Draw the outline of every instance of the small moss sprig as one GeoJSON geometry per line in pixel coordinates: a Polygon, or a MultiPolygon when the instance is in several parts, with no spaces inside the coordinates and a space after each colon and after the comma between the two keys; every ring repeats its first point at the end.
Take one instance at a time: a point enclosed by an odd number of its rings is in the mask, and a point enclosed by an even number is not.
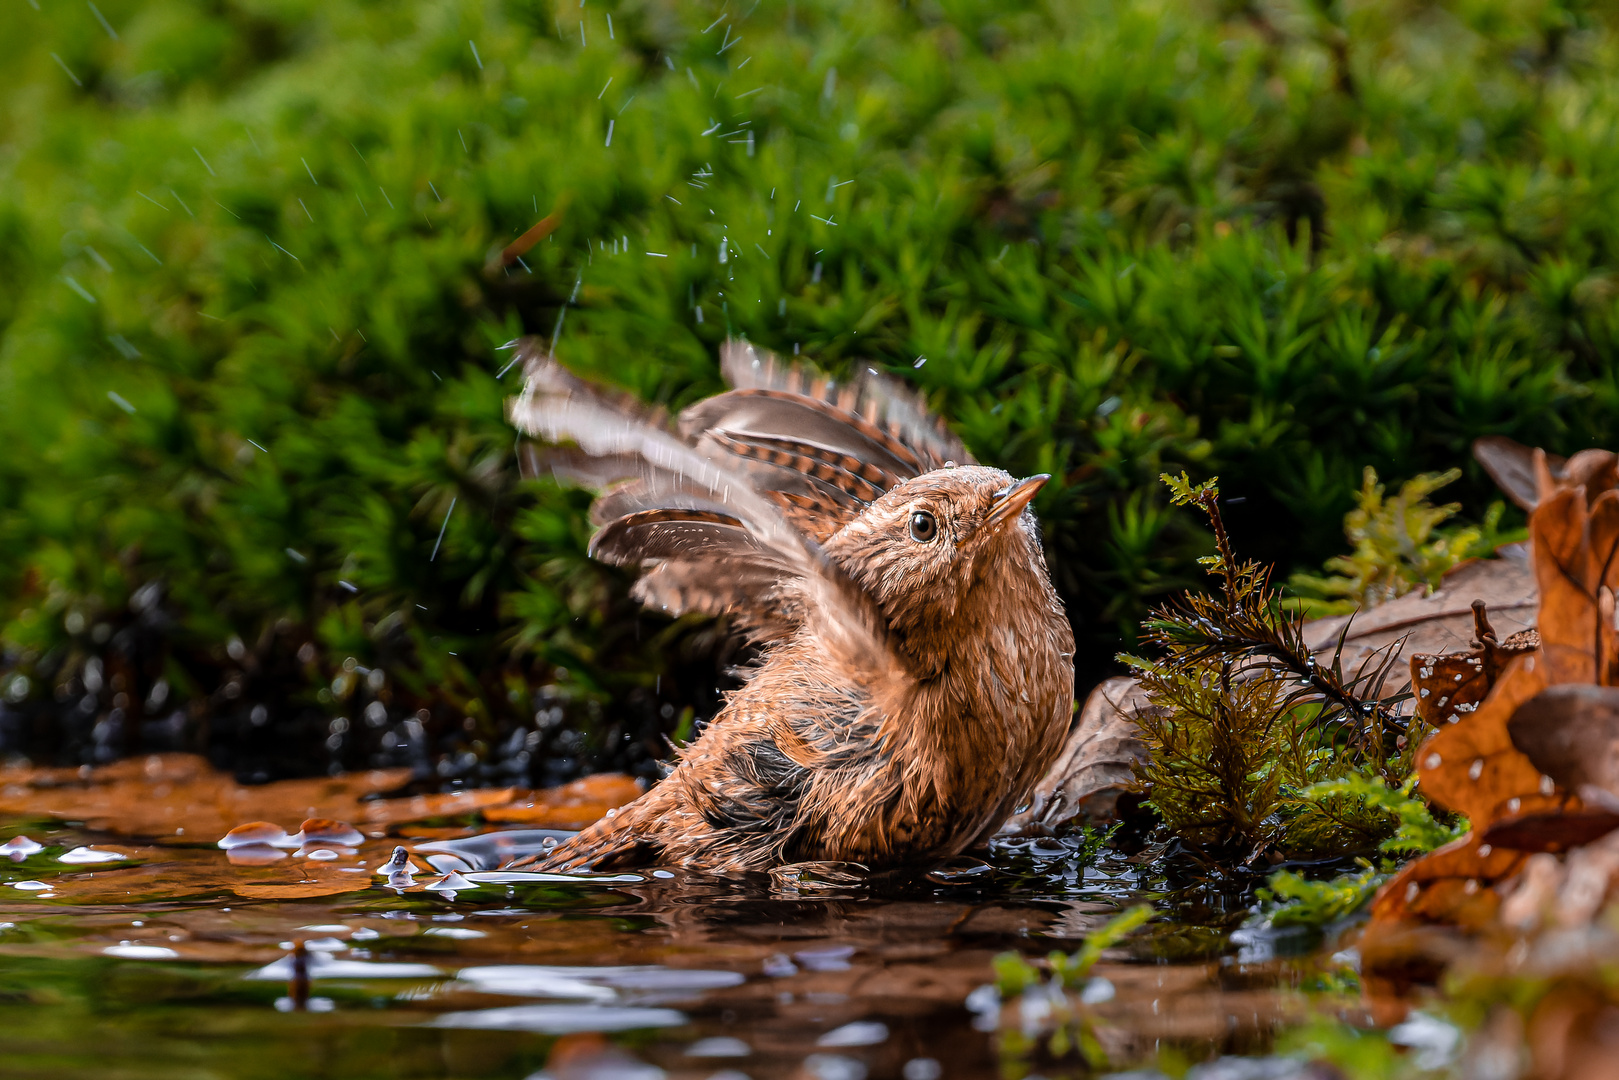
{"type": "Polygon", "coordinates": [[[1311,723],[1320,728],[1340,728],[1349,735],[1348,749],[1364,763],[1381,771],[1408,723],[1394,708],[1410,697],[1408,688],[1385,692],[1400,657],[1397,643],[1375,651],[1350,675],[1342,664],[1342,648],[1350,626],[1346,622],[1328,665],[1319,664],[1305,640],[1303,615],[1285,610],[1270,582],[1271,569],[1252,560],[1237,560],[1219,510],[1218,477],[1193,486],[1183,472],[1178,478],[1166,473],[1160,477],[1171,490],[1173,504],[1195,506],[1207,516],[1215,536],[1217,553],[1198,562],[1222,580],[1218,595],[1189,592],[1157,609],[1145,625],[1147,641],[1163,649],[1170,661],[1189,664],[1216,658],[1233,662],[1229,677],[1276,672],[1290,678],[1276,705],[1277,716],[1307,704],[1317,707],[1311,723]]]}
{"type": "Polygon", "coordinates": [[[1236,557],[1219,511],[1217,479],[1198,484],[1165,474],[1175,504],[1195,506],[1207,516],[1215,535],[1216,553],[1199,561],[1220,583],[1215,593],[1188,593],[1159,607],[1146,625],[1145,641],[1162,654],[1157,660],[1123,655],[1146,690],[1150,705],[1135,717],[1152,754],[1135,771],[1151,802],[1174,832],[1194,845],[1253,861],[1263,854],[1340,854],[1373,848],[1401,825],[1397,814],[1354,784],[1322,790],[1321,784],[1361,777],[1379,786],[1402,781],[1411,764],[1401,740],[1408,723],[1395,709],[1409,691],[1386,689],[1399,657],[1397,645],[1377,651],[1350,674],[1341,663],[1346,626],[1328,663],[1318,662],[1305,640],[1302,616],[1283,607],[1266,566],[1236,557]]]}

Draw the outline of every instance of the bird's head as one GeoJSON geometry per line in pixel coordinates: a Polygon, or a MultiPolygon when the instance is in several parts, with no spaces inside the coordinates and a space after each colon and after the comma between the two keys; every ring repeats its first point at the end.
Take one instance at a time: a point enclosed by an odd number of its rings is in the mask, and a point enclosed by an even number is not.
{"type": "Polygon", "coordinates": [[[1030,502],[1049,478],[1046,474],[1018,480],[1002,470],[979,466],[941,468],[903,482],[890,489],[826,543],[827,552],[876,602],[891,629],[903,639],[925,638],[946,630],[965,600],[985,583],[987,567],[997,566],[1046,574],[1030,502]]]}

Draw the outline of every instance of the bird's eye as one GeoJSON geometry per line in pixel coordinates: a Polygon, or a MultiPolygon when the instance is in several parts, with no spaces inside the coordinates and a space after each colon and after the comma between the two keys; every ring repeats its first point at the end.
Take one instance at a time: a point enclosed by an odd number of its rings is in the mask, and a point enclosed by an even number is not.
{"type": "Polygon", "coordinates": [[[935,518],[931,513],[924,511],[916,511],[910,517],[910,534],[915,541],[923,543],[930,542],[937,534],[937,526],[935,518]]]}

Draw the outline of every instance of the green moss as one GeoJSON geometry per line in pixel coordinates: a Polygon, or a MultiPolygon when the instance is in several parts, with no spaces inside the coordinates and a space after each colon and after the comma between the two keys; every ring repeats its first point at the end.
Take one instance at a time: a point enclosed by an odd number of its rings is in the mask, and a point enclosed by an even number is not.
{"type": "Polygon", "coordinates": [[[1522,528],[1505,534],[1499,528],[1506,509],[1502,501],[1492,502],[1481,524],[1438,527],[1461,511],[1457,503],[1434,506],[1427,497],[1462,477],[1462,469],[1423,474],[1404,482],[1395,496],[1386,499],[1374,468],[1366,467],[1356,507],[1345,516],[1344,532],[1354,547],[1353,553],[1326,560],[1327,577],[1297,572],[1289,580],[1290,589],[1302,599],[1305,612],[1314,617],[1343,614],[1369,608],[1417,589],[1437,588],[1444,573],[1466,559],[1489,556],[1500,545],[1524,539],[1527,534],[1522,528]]]}
{"type": "Polygon", "coordinates": [[[1221,515],[1217,480],[1197,484],[1165,474],[1174,502],[1203,511],[1215,533],[1217,554],[1200,560],[1219,583],[1215,594],[1188,593],[1156,610],[1147,625],[1147,640],[1159,654],[1155,659],[1121,656],[1134,669],[1150,704],[1135,716],[1150,756],[1134,768],[1149,801],[1171,831],[1196,847],[1250,864],[1263,855],[1319,857],[1372,849],[1401,825],[1396,799],[1385,798],[1384,781],[1401,782],[1410,774],[1414,731],[1396,708],[1410,693],[1387,685],[1398,656],[1390,649],[1350,673],[1344,670],[1339,653],[1319,661],[1304,640],[1302,616],[1284,608],[1264,566],[1235,556],[1221,515]]]}
{"type": "MultiPolygon", "coordinates": [[[[1082,678],[1104,674],[1152,604],[1191,583],[1208,537],[1153,489],[1164,468],[1224,476],[1232,528],[1252,556],[1297,571],[1332,555],[1367,465],[1393,477],[1452,469],[1486,432],[1567,450],[1614,440],[1616,319],[1611,112],[1617,58],[1610,14],[1584,5],[1475,2],[1420,13],[1388,5],[1166,6],[1141,0],[923,5],[816,0],[720,13],[718,5],[510,2],[104,3],[111,36],[85,6],[7,4],[0,17],[0,556],[0,668],[29,682],[0,723],[0,739],[82,760],[158,745],[178,708],[184,743],[270,772],[401,759],[406,720],[425,710],[424,761],[463,760],[544,726],[535,760],[648,765],[681,710],[714,708],[722,634],[636,616],[622,578],[587,562],[581,500],[519,478],[500,402],[517,387],[499,345],[520,332],[555,333],[565,362],[675,407],[717,389],[716,346],[730,332],[843,372],[858,362],[902,374],[925,392],[979,456],[1020,473],[1054,473],[1039,505],[1055,577],[1078,627],[1082,678]],[[507,270],[486,271],[489,256],[559,205],[561,227],[507,270]],[[80,676],[93,656],[108,674],[94,694],[80,676]],[[359,722],[380,701],[383,727],[359,722]]],[[[1457,500],[1478,521],[1490,488],[1469,464],[1457,500]]]]}

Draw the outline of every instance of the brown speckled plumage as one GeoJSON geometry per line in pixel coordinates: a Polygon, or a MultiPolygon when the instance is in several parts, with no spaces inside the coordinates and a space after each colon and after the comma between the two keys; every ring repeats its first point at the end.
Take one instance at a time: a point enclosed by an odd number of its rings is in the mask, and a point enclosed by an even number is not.
{"type": "Polygon", "coordinates": [[[573,441],[579,449],[537,451],[532,464],[598,490],[596,557],[644,569],[636,594],[653,607],[728,615],[761,646],[761,661],[697,740],[680,751],[669,775],[641,798],[536,861],[545,870],[663,862],[722,872],[812,861],[849,861],[873,867],[932,861],[961,852],[990,834],[1027,795],[1060,748],[1073,707],[1073,636],[1048,574],[1033,513],[1026,508],[1044,478],[1019,482],[1001,470],[979,466],[905,388],[875,374],[841,386],[733,341],[721,357],[731,391],[698,403],[674,419],[583,383],[528,344],[528,385],[510,409],[514,424],[550,443],[573,441]]]}

